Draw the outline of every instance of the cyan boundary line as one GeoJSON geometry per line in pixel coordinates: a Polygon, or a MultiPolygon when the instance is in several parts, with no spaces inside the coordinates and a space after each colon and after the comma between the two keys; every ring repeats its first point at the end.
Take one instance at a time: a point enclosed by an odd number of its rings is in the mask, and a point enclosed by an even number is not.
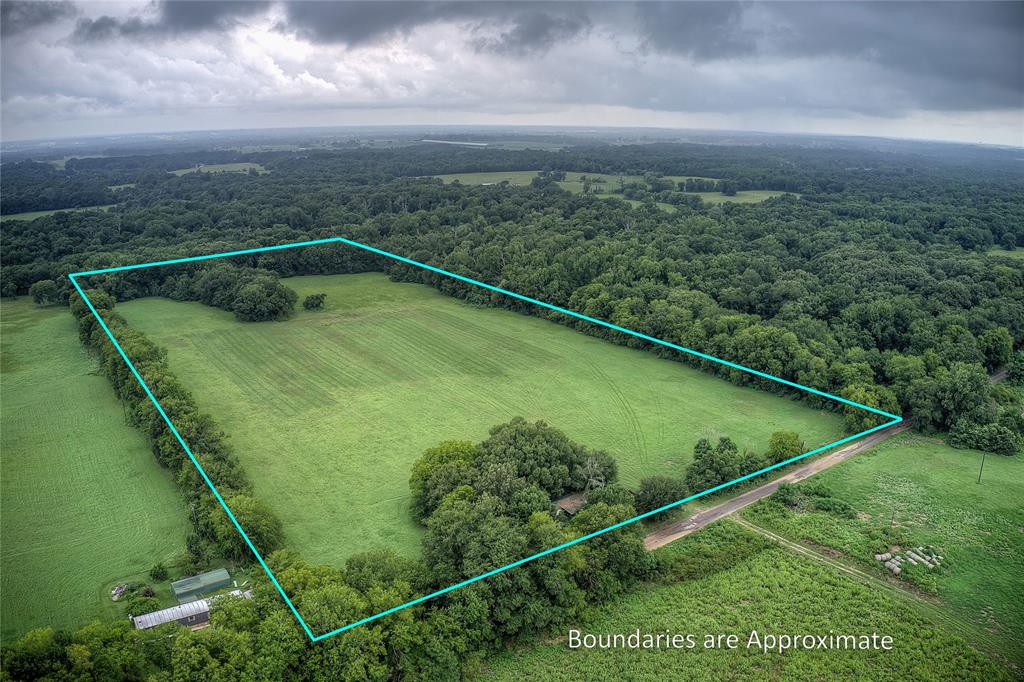
{"type": "Polygon", "coordinates": [[[691,349],[482,282],[342,237],[333,237],[280,245],[240,250],[71,273],[69,279],[92,313],[214,495],[310,639],[315,642],[319,641],[537,559],[668,510],[808,457],[902,422],[899,416],[691,349]],[[890,418],[888,422],[860,432],[666,505],[535,554],[333,630],[319,635],[313,633],[233,514],[197,459],[147,385],[77,281],[79,277],[279,250],[328,243],[342,243],[527,302],[735,369],[890,418]]]}

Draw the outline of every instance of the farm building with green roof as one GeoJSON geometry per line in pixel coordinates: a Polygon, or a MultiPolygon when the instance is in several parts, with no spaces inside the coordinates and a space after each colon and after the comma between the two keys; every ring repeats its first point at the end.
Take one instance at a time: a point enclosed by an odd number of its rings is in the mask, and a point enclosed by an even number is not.
{"type": "Polygon", "coordinates": [[[199,599],[204,595],[232,584],[231,576],[225,568],[220,568],[215,570],[179,580],[171,583],[171,587],[179,603],[183,603],[199,599]]]}

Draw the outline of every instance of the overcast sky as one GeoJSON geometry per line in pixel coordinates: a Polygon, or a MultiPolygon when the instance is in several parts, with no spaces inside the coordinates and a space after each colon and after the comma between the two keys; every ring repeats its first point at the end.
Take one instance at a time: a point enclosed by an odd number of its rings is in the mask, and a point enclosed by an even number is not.
{"type": "Polygon", "coordinates": [[[287,2],[3,2],[0,20],[2,135],[7,140],[85,135],[205,129],[370,124],[546,124],[651,126],[879,135],[1024,145],[1024,2],[754,3],[287,2]]]}

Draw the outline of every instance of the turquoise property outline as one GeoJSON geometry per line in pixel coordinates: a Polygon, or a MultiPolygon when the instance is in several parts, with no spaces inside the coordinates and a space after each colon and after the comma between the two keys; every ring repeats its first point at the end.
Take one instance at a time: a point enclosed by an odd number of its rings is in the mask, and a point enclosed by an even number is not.
{"type": "Polygon", "coordinates": [[[753,369],[560,307],[357,242],[341,237],[322,239],[204,255],[71,273],[69,279],[178,441],[270,579],[301,626],[313,642],[323,640],[384,616],[420,603],[574,545],[679,506],[757,476],[902,422],[902,417],[753,369]],[[680,500],[591,533],[378,613],[319,635],[313,633],[235,517],[191,450],[169,418],[78,282],[81,277],[167,265],[185,263],[329,243],[341,243],[439,274],[648,341],[738,370],[883,416],[892,420],[735,479],[680,500]]]}

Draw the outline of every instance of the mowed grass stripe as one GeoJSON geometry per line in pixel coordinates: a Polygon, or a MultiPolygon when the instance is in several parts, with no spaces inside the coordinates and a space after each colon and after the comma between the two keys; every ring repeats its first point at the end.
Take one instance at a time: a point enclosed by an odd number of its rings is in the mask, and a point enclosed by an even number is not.
{"type": "Polygon", "coordinates": [[[504,310],[472,306],[422,285],[390,282],[384,275],[374,274],[292,278],[285,281],[302,296],[325,291],[326,309],[312,312],[299,310],[290,321],[242,324],[226,312],[197,304],[154,298],[129,302],[118,306],[129,322],[168,349],[171,366],[195,395],[201,407],[221,421],[259,494],[284,521],[288,544],[314,561],[338,562],[357,552],[386,546],[411,556],[418,553],[420,532],[406,513],[409,466],[425,448],[449,438],[482,440],[490,427],[516,416],[547,421],[582,443],[614,453],[624,482],[635,486],[644,475],[682,475],[697,437],[731,435],[741,447],[764,449],[771,431],[787,427],[799,432],[810,448],[837,439],[843,431],[839,417],[757,389],[738,387],[682,364],[597,339],[549,321],[504,310]]]}
{"type": "Polygon", "coordinates": [[[143,435],[124,423],[123,411],[106,379],[94,371],[94,363],[79,343],[73,317],[63,308],[39,309],[25,298],[1,303],[3,412],[0,422],[0,486],[3,502],[0,517],[0,578],[2,633],[5,642],[30,628],[43,626],[70,627],[80,625],[110,610],[111,603],[106,591],[116,580],[141,580],[150,567],[183,552],[188,513],[168,474],[155,461],[143,435]]]}

